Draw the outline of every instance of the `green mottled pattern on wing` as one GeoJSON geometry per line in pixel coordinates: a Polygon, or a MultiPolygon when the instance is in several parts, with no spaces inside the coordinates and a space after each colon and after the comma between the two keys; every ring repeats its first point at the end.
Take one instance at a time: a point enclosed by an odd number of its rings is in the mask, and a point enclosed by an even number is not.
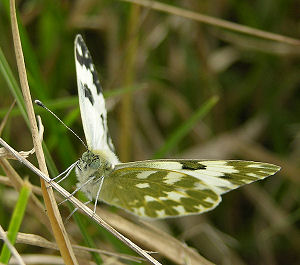
{"type": "Polygon", "coordinates": [[[245,184],[248,184],[257,180],[263,179],[274,174],[281,169],[280,167],[272,164],[258,162],[237,160],[164,160],[149,160],[145,161],[142,161],[118,164],[116,168],[137,167],[146,167],[158,169],[167,169],[190,175],[200,180],[220,195],[237,188],[245,184]]]}
{"type": "Polygon", "coordinates": [[[102,200],[108,203],[125,209],[139,216],[154,218],[160,218],[185,215],[194,214],[198,214],[212,209],[218,205],[222,198],[212,189],[200,180],[194,177],[181,172],[177,172],[166,169],[129,167],[125,167],[114,171],[108,176],[104,180],[100,196],[102,200]]]}
{"type": "Polygon", "coordinates": [[[225,173],[223,174],[225,175],[220,178],[227,180],[232,184],[237,187],[239,187],[245,184],[247,184],[260,179],[263,179],[274,174],[279,170],[280,170],[280,167],[272,164],[258,162],[244,161],[227,161],[226,167],[227,166],[229,166],[237,170],[237,172],[229,173],[225,173]]]}

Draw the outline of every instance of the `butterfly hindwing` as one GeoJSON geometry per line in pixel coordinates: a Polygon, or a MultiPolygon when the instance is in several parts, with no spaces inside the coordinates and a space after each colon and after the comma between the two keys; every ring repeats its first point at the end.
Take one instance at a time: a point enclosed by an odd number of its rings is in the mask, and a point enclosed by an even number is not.
{"type": "Polygon", "coordinates": [[[90,150],[98,150],[115,152],[109,133],[107,125],[107,114],[105,106],[105,101],[99,79],[96,70],[89,52],[80,34],[75,37],[75,56],[79,101],[82,120],[87,143],[90,150]]]}
{"type": "Polygon", "coordinates": [[[221,202],[221,197],[213,190],[203,182],[194,177],[187,174],[165,169],[134,167],[127,167],[114,170],[109,177],[105,178],[102,187],[100,198],[107,203],[127,210],[139,216],[153,218],[160,218],[171,217],[202,213],[214,208],[221,202]]]}
{"type": "Polygon", "coordinates": [[[230,160],[167,160],[149,160],[118,164],[113,172],[109,177],[105,178],[100,196],[102,200],[108,203],[127,210],[135,214],[143,217],[160,218],[189,215],[202,213],[213,209],[220,203],[222,194],[241,186],[269,176],[274,174],[281,168],[272,164],[248,161],[230,160]]]}

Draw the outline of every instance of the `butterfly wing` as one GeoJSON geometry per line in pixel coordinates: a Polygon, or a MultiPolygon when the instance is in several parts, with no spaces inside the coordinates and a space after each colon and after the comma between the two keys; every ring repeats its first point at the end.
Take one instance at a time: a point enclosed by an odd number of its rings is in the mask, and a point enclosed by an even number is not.
{"type": "Polygon", "coordinates": [[[154,218],[160,218],[199,214],[213,209],[220,203],[222,194],[246,184],[265,178],[276,173],[281,167],[266,163],[248,161],[230,160],[211,161],[207,160],[150,160],[118,164],[113,172],[104,180],[101,192],[100,199],[108,203],[127,210],[139,216],[154,218]]]}
{"type": "Polygon", "coordinates": [[[78,91],[81,116],[87,144],[91,151],[98,150],[110,152],[114,154],[114,149],[107,125],[107,115],[104,98],[98,76],[91,57],[86,45],[81,35],[77,35],[75,39],[75,48],[74,46],[76,67],[78,91]]]}
{"type": "Polygon", "coordinates": [[[129,211],[139,216],[153,218],[161,218],[203,213],[216,207],[221,202],[221,197],[212,189],[202,181],[194,177],[187,174],[166,169],[135,167],[126,167],[113,171],[109,176],[104,179],[100,195],[100,199],[109,204],[117,206],[129,211]]]}
{"type": "Polygon", "coordinates": [[[195,177],[213,189],[220,195],[246,184],[265,178],[274,174],[281,169],[280,167],[272,164],[258,162],[238,160],[162,160],[148,160],[144,161],[119,164],[117,168],[128,167],[134,168],[137,167],[148,167],[156,169],[168,169],[195,177]]]}

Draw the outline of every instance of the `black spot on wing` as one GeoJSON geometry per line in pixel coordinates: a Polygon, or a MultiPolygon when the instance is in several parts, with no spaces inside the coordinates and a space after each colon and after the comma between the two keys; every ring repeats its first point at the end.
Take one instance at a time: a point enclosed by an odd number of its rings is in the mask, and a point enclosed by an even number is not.
{"type": "Polygon", "coordinates": [[[228,180],[231,180],[235,178],[231,175],[227,173],[224,173],[224,175],[220,176],[220,178],[228,180]]]}
{"type": "Polygon", "coordinates": [[[100,95],[98,94],[102,93],[102,89],[101,85],[99,81],[98,75],[95,68],[91,57],[87,47],[84,41],[81,36],[78,36],[77,41],[76,49],[75,53],[76,55],[76,59],[81,66],[84,66],[91,72],[92,76],[94,85],[95,83],[97,94],[100,95]],[[81,48],[81,52],[80,50],[81,48]]]}
{"type": "Polygon", "coordinates": [[[76,60],[78,61],[80,65],[84,66],[88,69],[90,69],[90,65],[93,64],[91,57],[89,54],[89,52],[82,38],[80,37],[77,38],[76,49],[76,60]]]}
{"type": "Polygon", "coordinates": [[[94,99],[92,94],[91,91],[85,83],[84,86],[82,86],[84,90],[84,95],[87,99],[88,98],[92,105],[94,105],[94,99]]]}
{"type": "Polygon", "coordinates": [[[95,84],[97,93],[99,95],[101,92],[102,94],[102,88],[98,78],[97,72],[96,71],[94,67],[93,70],[91,70],[93,78],[93,83],[95,84]]]}
{"type": "Polygon", "coordinates": [[[107,145],[112,152],[115,152],[115,150],[114,146],[112,142],[112,140],[110,136],[109,131],[107,127],[106,120],[105,122],[104,117],[102,113],[100,116],[100,117],[102,121],[102,125],[104,129],[106,132],[106,141],[107,145]]]}
{"type": "MultiPolygon", "coordinates": [[[[245,179],[238,176],[236,176],[232,174],[224,173],[224,175],[219,177],[226,180],[228,180],[231,184],[241,186],[245,184],[249,183],[249,180],[248,183],[245,179]]],[[[252,182],[251,180],[250,182],[252,182]]]]}
{"type": "Polygon", "coordinates": [[[107,132],[107,144],[112,152],[115,152],[115,148],[112,142],[112,140],[110,136],[108,129],[107,132]]]}
{"type": "Polygon", "coordinates": [[[202,170],[206,169],[206,166],[199,163],[199,162],[191,160],[188,160],[184,161],[180,161],[181,165],[182,165],[182,169],[189,170],[199,170],[204,169],[202,170]]]}

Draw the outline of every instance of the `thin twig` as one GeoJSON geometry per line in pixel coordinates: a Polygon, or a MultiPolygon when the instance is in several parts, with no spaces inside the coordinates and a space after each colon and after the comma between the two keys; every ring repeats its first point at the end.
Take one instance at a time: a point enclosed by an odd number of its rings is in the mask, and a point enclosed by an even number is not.
{"type": "MultiPolygon", "coordinates": [[[[86,247],[78,245],[72,245],[73,249],[74,249],[77,256],[80,256],[84,258],[88,258],[90,257],[90,253],[88,252],[95,252],[97,253],[115,257],[119,259],[129,260],[137,262],[140,262],[145,259],[140,257],[124,254],[122,254],[105,250],[86,247]]],[[[46,239],[38,235],[34,234],[25,233],[19,232],[16,239],[16,243],[25,244],[50,249],[58,250],[58,248],[57,244],[46,239]]],[[[1,240],[4,236],[0,234],[0,238],[1,240]]],[[[6,231],[5,234],[7,233],[6,231]]]]}
{"type": "MultiPolygon", "coordinates": [[[[10,187],[14,187],[14,185],[11,181],[10,178],[2,175],[0,175],[0,184],[2,184],[10,187]]],[[[33,186],[30,182],[32,190],[34,194],[42,196],[41,188],[38,186],[34,185],[33,186]]],[[[42,210],[45,211],[45,210],[46,209],[42,210]]]]}
{"type": "Polygon", "coordinates": [[[82,212],[115,236],[116,237],[132,249],[137,253],[142,256],[146,259],[153,264],[162,265],[146,252],[127,238],[121,234],[107,223],[100,218],[97,214],[94,214],[93,210],[89,208],[80,201],[74,197],[67,191],[55,182],[52,182],[48,175],[43,174],[42,172],[27,160],[21,156],[10,146],[0,137],[0,144],[9,151],[23,164],[36,174],[42,178],[48,183],[51,183],[51,186],[56,190],[64,197],[68,199],[75,207],[79,208],[82,212]]]}
{"type": "Polygon", "coordinates": [[[16,259],[18,263],[18,264],[25,265],[25,264],[20,255],[15,248],[11,243],[7,237],[6,234],[1,225],[0,226],[0,235],[3,240],[11,252],[12,254],[16,259]]]}
{"type": "Polygon", "coordinates": [[[201,22],[214,26],[225,29],[242,33],[261,38],[298,46],[300,45],[300,40],[288,37],[278,34],[268,32],[250,27],[242,25],[228,21],[220,19],[210,16],[191,11],[181,8],[151,0],[120,0],[123,1],[128,2],[140,5],[156,10],[175,15],[201,22]]]}

